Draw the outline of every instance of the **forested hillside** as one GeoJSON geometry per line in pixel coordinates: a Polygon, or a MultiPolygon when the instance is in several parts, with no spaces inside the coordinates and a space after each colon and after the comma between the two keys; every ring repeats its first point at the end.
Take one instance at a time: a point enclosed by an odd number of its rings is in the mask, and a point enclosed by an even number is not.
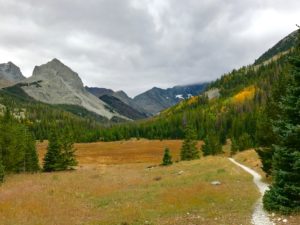
{"type": "Polygon", "coordinates": [[[1,110],[2,115],[8,109],[20,123],[26,126],[27,128],[37,140],[46,140],[49,136],[49,132],[54,126],[70,130],[76,142],[89,142],[99,140],[99,134],[100,124],[103,125],[111,123],[107,119],[89,111],[79,106],[69,105],[51,105],[36,101],[27,95],[22,89],[17,86],[0,90],[0,104],[2,105],[1,110]]]}
{"type": "Polygon", "coordinates": [[[232,142],[232,152],[242,150],[250,147],[261,146],[264,142],[264,135],[268,128],[264,127],[264,120],[266,116],[265,108],[269,99],[273,92],[278,92],[278,88],[281,88],[283,94],[287,82],[289,78],[289,65],[286,60],[293,52],[282,55],[275,60],[265,64],[256,65],[240,68],[222,76],[221,78],[210,84],[207,90],[214,88],[220,90],[220,98],[209,99],[205,94],[188,99],[164,111],[158,116],[146,121],[137,123],[130,123],[123,125],[117,125],[105,130],[101,130],[101,138],[106,141],[125,139],[133,137],[155,139],[180,139],[184,137],[184,127],[188,125],[192,126],[197,132],[198,138],[204,140],[208,143],[224,144],[229,137],[232,142]]]}

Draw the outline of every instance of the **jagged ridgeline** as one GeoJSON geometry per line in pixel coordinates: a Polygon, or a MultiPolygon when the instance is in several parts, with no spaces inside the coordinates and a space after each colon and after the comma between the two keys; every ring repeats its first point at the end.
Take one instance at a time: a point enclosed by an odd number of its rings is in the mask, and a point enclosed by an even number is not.
{"type": "MultiPolygon", "coordinates": [[[[292,52],[292,44],[288,51],[281,44],[286,45],[286,41],[281,41],[274,47],[277,49],[283,49],[285,53],[269,50],[273,54],[268,54],[262,63],[240,68],[222,76],[222,77],[209,85],[204,94],[192,97],[162,112],[157,116],[145,121],[114,126],[110,129],[102,130],[100,135],[105,141],[114,140],[125,139],[133,137],[155,139],[180,139],[184,137],[183,127],[187,124],[193,126],[197,131],[198,139],[209,139],[216,140],[221,143],[225,143],[227,138],[230,138],[233,144],[233,150],[241,150],[258,145],[260,140],[260,118],[263,118],[264,108],[274,86],[288,75],[289,66],[286,60],[292,52]]],[[[284,40],[291,39],[288,35],[284,40]]],[[[294,36],[294,32],[290,35],[294,36]]]]}
{"type": "MultiPolygon", "coordinates": [[[[95,90],[84,88],[82,82],[76,73],[56,59],[36,68],[31,78],[25,80],[18,67],[10,63],[0,65],[0,74],[6,85],[10,82],[18,84],[0,90],[0,113],[8,108],[21,123],[25,124],[37,139],[47,139],[50,127],[57,126],[71,130],[77,142],[88,142],[100,140],[110,141],[140,137],[152,139],[180,139],[184,137],[184,126],[188,124],[195,128],[199,139],[206,139],[210,137],[223,143],[230,137],[236,150],[254,146],[259,142],[260,119],[264,112],[263,110],[273,88],[283,77],[287,76],[288,66],[286,59],[292,53],[295,40],[295,33],[293,32],[260,57],[253,65],[241,68],[224,75],[219,79],[209,84],[202,84],[191,86],[175,87],[171,89],[163,90],[154,89],[144,93],[135,99],[129,98],[125,93],[106,90],[105,94],[91,93],[95,91],[104,91],[99,89],[95,90]],[[139,121],[128,122],[128,119],[144,119],[149,112],[139,105],[137,99],[143,99],[142,103],[147,102],[147,106],[152,104],[148,100],[156,96],[155,103],[162,95],[165,100],[173,97],[177,101],[178,95],[186,92],[187,96],[177,104],[160,112],[157,116],[139,121]],[[14,80],[7,81],[8,73],[13,74],[14,80]],[[205,87],[206,93],[199,95],[195,94],[191,91],[202,93],[205,87]],[[114,126],[115,122],[127,122],[114,126]]],[[[150,114],[155,114],[158,109],[150,114]]]]}

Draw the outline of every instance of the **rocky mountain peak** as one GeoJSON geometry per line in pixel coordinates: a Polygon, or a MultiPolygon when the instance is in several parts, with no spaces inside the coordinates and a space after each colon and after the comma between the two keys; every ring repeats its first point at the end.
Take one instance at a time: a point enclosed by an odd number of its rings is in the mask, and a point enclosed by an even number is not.
{"type": "Polygon", "coordinates": [[[114,117],[116,117],[124,119],[128,119],[109,108],[109,106],[101,100],[96,97],[85,90],[83,83],[78,74],[71,69],[67,66],[57,59],[53,59],[45,64],[35,67],[33,73],[32,77],[28,78],[21,86],[24,91],[30,96],[36,100],[51,104],[57,104],[78,105],[88,110],[106,118],[111,119],[114,117]]]}
{"type": "Polygon", "coordinates": [[[13,82],[18,82],[25,79],[25,78],[21,72],[20,68],[13,63],[9,61],[8,63],[4,63],[0,64],[0,79],[4,79],[13,82]]]}
{"type": "Polygon", "coordinates": [[[67,84],[75,88],[83,90],[84,89],[82,80],[80,78],[77,73],[72,70],[67,66],[62,63],[62,62],[55,58],[54,59],[45,64],[44,64],[40,66],[36,66],[34,69],[32,77],[44,79],[48,80],[55,79],[60,79],[67,84]]]}

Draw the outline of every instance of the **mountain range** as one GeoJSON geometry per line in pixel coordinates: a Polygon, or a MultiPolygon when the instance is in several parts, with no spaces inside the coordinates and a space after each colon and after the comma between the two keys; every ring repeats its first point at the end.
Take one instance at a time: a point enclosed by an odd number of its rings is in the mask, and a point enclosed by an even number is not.
{"type": "Polygon", "coordinates": [[[70,68],[57,59],[53,59],[45,64],[35,67],[31,77],[25,78],[18,67],[11,62],[0,64],[0,88],[6,88],[10,86],[15,86],[22,89],[27,95],[38,101],[54,105],[72,105],[79,106],[89,111],[111,120],[119,121],[143,119],[154,115],[167,108],[176,104],[182,100],[201,93],[208,83],[183,86],[178,86],[166,89],[157,88],[153,88],[131,99],[124,91],[114,91],[110,89],[94,87],[84,87],[83,83],[78,74],[70,68]]]}
{"type": "MultiPolygon", "coordinates": [[[[61,105],[66,110],[77,115],[97,115],[101,121],[112,121],[116,122],[123,121],[144,119],[156,115],[165,110],[183,101],[199,95],[206,91],[208,98],[220,96],[219,89],[208,90],[210,85],[209,83],[205,83],[177,86],[165,89],[155,87],[132,98],[127,95],[124,91],[116,91],[100,87],[84,87],[83,83],[78,74],[70,68],[57,59],[53,59],[48,63],[35,67],[32,76],[28,78],[24,77],[19,67],[11,62],[0,64],[0,88],[18,95],[25,95],[38,102],[43,102],[52,105],[61,105]]],[[[260,65],[275,59],[280,54],[287,54],[295,44],[296,40],[296,32],[294,32],[283,39],[257,59],[254,64],[256,67],[260,65]]]]}

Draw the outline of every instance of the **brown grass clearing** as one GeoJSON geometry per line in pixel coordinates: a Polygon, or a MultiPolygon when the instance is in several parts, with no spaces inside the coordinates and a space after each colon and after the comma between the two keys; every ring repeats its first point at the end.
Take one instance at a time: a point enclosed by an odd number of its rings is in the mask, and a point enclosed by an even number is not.
{"type": "MultiPolygon", "coordinates": [[[[153,141],[142,140],[126,142],[108,143],[76,144],[79,162],[83,169],[67,172],[9,175],[6,181],[0,188],[0,224],[11,225],[58,225],[82,224],[93,225],[103,224],[108,225],[126,224],[135,225],[145,224],[170,225],[195,224],[219,225],[224,224],[250,224],[252,208],[259,195],[249,175],[223,157],[206,157],[194,161],[177,163],[168,167],[159,167],[147,168],[151,165],[160,163],[164,147],[168,146],[176,159],[178,157],[181,141],[153,141]],[[223,182],[218,187],[210,184],[214,179],[223,182]],[[105,160],[99,161],[103,155],[105,160]],[[126,165],[126,159],[131,163],[126,165]]],[[[46,143],[39,144],[39,152],[45,151],[46,143]]]]}
{"type": "Polygon", "coordinates": [[[234,224],[250,224],[252,207],[258,195],[250,176],[230,163],[226,158],[218,157],[208,157],[195,161],[178,163],[169,167],[158,167],[147,169],[148,164],[108,165],[104,170],[100,167],[93,169],[86,169],[69,172],[33,174],[25,174],[9,176],[5,183],[0,188],[0,220],[3,225],[30,225],[37,224],[50,225],[59,224],[63,225],[76,224],[120,224],[124,222],[131,224],[145,224],[145,220],[152,224],[234,224]],[[223,183],[219,186],[213,186],[209,183],[214,180],[219,180],[223,183]],[[162,177],[157,181],[155,177],[162,177]],[[179,171],[184,171],[180,176],[179,171]]]}
{"type": "MultiPolygon", "coordinates": [[[[163,155],[165,147],[169,147],[172,157],[173,161],[179,161],[180,157],[180,149],[182,144],[182,140],[148,140],[142,139],[140,140],[119,141],[115,142],[105,142],[85,143],[75,144],[74,146],[76,150],[76,155],[79,162],[79,165],[84,167],[91,165],[93,166],[98,165],[126,164],[137,163],[147,163],[160,164],[162,160],[163,155]]],[[[41,143],[37,143],[37,147],[41,162],[43,158],[48,144],[46,141],[41,143]]],[[[202,142],[198,142],[198,148],[201,148],[202,142]]]]}

